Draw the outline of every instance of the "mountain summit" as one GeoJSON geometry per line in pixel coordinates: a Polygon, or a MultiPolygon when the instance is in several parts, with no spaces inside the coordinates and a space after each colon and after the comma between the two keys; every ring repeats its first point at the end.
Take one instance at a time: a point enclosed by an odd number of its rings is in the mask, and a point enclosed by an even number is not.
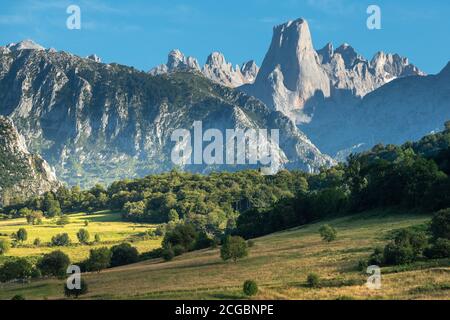
{"type": "MultiPolygon", "coordinates": [[[[242,90],[258,98],[274,110],[280,111],[299,124],[311,122],[316,109],[320,107],[321,103],[329,98],[348,96],[359,99],[368,93],[397,78],[414,75],[426,75],[406,59],[396,54],[387,54],[380,52],[369,62],[346,42],[334,50],[333,43],[328,43],[325,47],[319,50],[314,49],[308,24],[305,19],[298,19],[274,27],[272,42],[254,84],[243,86],[242,90]]],[[[347,100],[342,104],[348,104],[347,100]]]]}
{"type": "Polygon", "coordinates": [[[318,54],[314,49],[308,24],[305,19],[298,19],[275,27],[273,31],[273,38],[255,82],[253,85],[243,87],[243,90],[259,98],[270,107],[285,114],[291,118],[301,117],[301,111],[309,99],[315,95],[319,94],[326,97],[330,96],[330,84],[327,74],[321,66],[318,54]]]}

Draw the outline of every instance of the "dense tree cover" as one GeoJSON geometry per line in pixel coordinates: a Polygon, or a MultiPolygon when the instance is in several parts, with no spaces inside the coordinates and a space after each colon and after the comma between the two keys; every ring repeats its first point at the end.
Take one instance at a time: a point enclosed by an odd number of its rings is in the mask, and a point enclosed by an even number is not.
{"type": "Polygon", "coordinates": [[[111,267],[115,267],[130,264],[135,263],[139,261],[139,254],[136,248],[132,247],[129,243],[122,243],[111,248],[111,258],[110,265],[111,267]]]}
{"type": "Polygon", "coordinates": [[[276,202],[273,206],[260,208],[254,207],[241,214],[237,220],[237,227],[233,233],[250,238],[293,227],[318,220],[331,214],[335,215],[363,211],[376,208],[393,207],[434,211],[450,207],[450,130],[448,126],[444,132],[427,136],[415,143],[407,143],[401,146],[387,145],[378,145],[366,152],[349,156],[347,163],[338,165],[330,169],[323,169],[319,174],[307,176],[308,191],[299,190],[294,198],[284,198],[276,202]]]}
{"type": "Polygon", "coordinates": [[[0,268],[0,282],[5,282],[13,280],[22,280],[26,279],[31,278],[33,271],[33,267],[31,263],[27,259],[21,258],[15,258],[5,262],[0,268]]]}

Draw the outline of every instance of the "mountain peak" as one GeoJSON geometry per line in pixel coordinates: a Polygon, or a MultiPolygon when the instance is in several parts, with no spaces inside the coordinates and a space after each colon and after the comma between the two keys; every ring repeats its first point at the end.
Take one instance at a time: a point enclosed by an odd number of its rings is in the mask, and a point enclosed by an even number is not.
{"type": "Polygon", "coordinates": [[[87,59],[91,60],[98,63],[101,63],[101,58],[99,57],[95,54],[92,54],[88,56],[87,59]]]}
{"type": "Polygon", "coordinates": [[[29,50],[44,50],[46,49],[42,46],[36,43],[33,40],[27,39],[17,43],[12,43],[8,45],[7,46],[8,49],[12,51],[29,50]]]}
{"type": "Polygon", "coordinates": [[[334,52],[334,47],[332,43],[330,42],[329,42],[321,49],[317,51],[318,54],[321,60],[322,65],[323,64],[326,64],[330,62],[333,56],[334,52]]]}

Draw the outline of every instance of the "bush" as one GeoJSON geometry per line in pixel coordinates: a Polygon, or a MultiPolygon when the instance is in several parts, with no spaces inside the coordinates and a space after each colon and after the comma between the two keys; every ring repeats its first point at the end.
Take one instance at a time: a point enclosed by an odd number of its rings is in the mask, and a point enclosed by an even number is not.
{"type": "Polygon", "coordinates": [[[135,263],[139,261],[139,255],[137,249],[133,247],[128,243],[122,243],[122,244],[114,246],[111,249],[111,264],[110,262],[111,267],[113,267],[125,265],[135,263]]]}
{"type": "Polygon", "coordinates": [[[4,239],[0,239],[0,256],[4,255],[9,252],[10,248],[10,242],[8,240],[4,239]]]}
{"type": "Polygon", "coordinates": [[[21,295],[16,295],[10,300],[27,300],[21,295]]]}
{"type": "Polygon", "coordinates": [[[257,294],[258,292],[258,287],[256,282],[252,280],[248,280],[244,282],[243,289],[244,294],[248,296],[253,296],[257,294]]]}
{"type": "Polygon", "coordinates": [[[39,247],[41,244],[41,240],[38,238],[37,238],[33,241],[33,245],[37,247],[39,247]]]}
{"type": "Polygon", "coordinates": [[[328,225],[324,225],[320,227],[319,232],[321,236],[324,241],[331,242],[335,240],[337,236],[337,232],[332,226],[328,225]]]}
{"type": "Polygon", "coordinates": [[[88,231],[89,230],[84,229],[80,229],[77,233],[77,237],[80,243],[82,244],[86,244],[88,243],[90,239],[90,235],[88,231]]]}
{"type": "Polygon", "coordinates": [[[75,289],[77,288],[71,289],[70,290],[67,286],[67,283],[64,283],[64,295],[69,298],[72,297],[78,298],[81,295],[83,295],[87,293],[88,291],[88,286],[85,280],[81,278],[80,283],[80,289],[75,289]]]}
{"type": "Polygon", "coordinates": [[[413,248],[409,245],[403,245],[392,242],[387,245],[384,250],[384,260],[385,264],[390,265],[408,264],[414,261],[415,257],[413,248]]]}
{"type": "Polygon", "coordinates": [[[225,261],[232,259],[235,263],[239,259],[248,256],[248,250],[246,241],[242,237],[236,236],[227,236],[221,248],[221,258],[225,261]]]}
{"type": "Polygon", "coordinates": [[[318,287],[320,283],[320,279],[318,275],[314,273],[310,273],[307,277],[307,286],[311,288],[316,288],[318,287]]]}
{"type": "Polygon", "coordinates": [[[369,265],[367,261],[365,260],[359,260],[358,262],[357,269],[362,272],[365,273],[369,265]]]}
{"type": "Polygon", "coordinates": [[[441,238],[438,238],[430,247],[425,250],[424,255],[428,258],[433,259],[437,259],[450,258],[450,240],[441,238]]]}
{"type": "Polygon", "coordinates": [[[111,250],[106,247],[102,247],[104,248],[92,249],[90,251],[90,255],[87,261],[86,262],[86,266],[89,272],[90,271],[95,271],[100,272],[100,271],[109,267],[111,262],[111,257],[112,255],[111,250]]]}
{"type": "Polygon", "coordinates": [[[66,233],[62,233],[64,234],[59,234],[52,237],[51,242],[52,246],[68,246],[72,243],[71,242],[69,235],[66,233]]]}
{"type": "Polygon", "coordinates": [[[16,258],[5,262],[4,265],[0,267],[0,282],[5,282],[13,280],[20,280],[29,279],[31,276],[33,268],[32,264],[26,259],[22,258],[16,258]]]}
{"type": "Polygon", "coordinates": [[[163,249],[162,254],[162,258],[166,261],[171,261],[175,256],[175,254],[171,246],[168,247],[163,249]]]}
{"type": "Polygon", "coordinates": [[[70,259],[66,254],[59,250],[44,255],[37,264],[37,268],[41,271],[42,276],[51,276],[62,277],[66,275],[67,269],[70,264],[70,259]]]}
{"type": "Polygon", "coordinates": [[[195,229],[191,224],[180,224],[175,226],[172,230],[166,232],[163,242],[163,246],[168,246],[169,244],[173,247],[179,245],[183,247],[186,252],[193,250],[195,246],[198,236],[198,234],[195,229]]]}
{"type": "Polygon", "coordinates": [[[405,264],[410,263],[416,260],[419,256],[423,254],[424,249],[427,247],[428,243],[427,239],[424,233],[410,230],[408,229],[401,229],[395,236],[394,240],[385,247],[384,252],[384,263],[390,265],[394,265],[405,264]]]}
{"type": "Polygon", "coordinates": [[[384,264],[384,251],[382,247],[376,247],[374,251],[369,258],[368,263],[368,265],[375,265],[380,266],[384,264]]]}
{"type": "Polygon", "coordinates": [[[95,235],[94,239],[95,243],[100,243],[101,242],[101,238],[99,234],[95,234],[95,235]]]}
{"type": "Polygon", "coordinates": [[[21,228],[17,231],[16,235],[16,239],[21,242],[23,242],[27,240],[28,236],[27,230],[25,228],[21,228]]]}
{"type": "Polygon", "coordinates": [[[177,256],[179,256],[185,253],[186,252],[185,248],[181,245],[176,245],[172,247],[174,255],[177,256]]]}
{"type": "Polygon", "coordinates": [[[450,208],[446,209],[438,212],[433,216],[430,228],[432,234],[435,239],[441,238],[450,240],[450,208]]]}

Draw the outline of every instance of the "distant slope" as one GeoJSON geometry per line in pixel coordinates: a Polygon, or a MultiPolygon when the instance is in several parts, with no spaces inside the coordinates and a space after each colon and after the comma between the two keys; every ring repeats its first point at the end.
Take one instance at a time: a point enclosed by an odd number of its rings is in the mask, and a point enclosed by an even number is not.
{"type": "MultiPolygon", "coordinates": [[[[172,261],[165,263],[159,260],[152,260],[85,276],[91,292],[83,298],[92,299],[242,299],[242,283],[248,279],[256,280],[261,290],[256,299],[336,299],[341,297],[363,299],[437,299],[448,299],[450,292],[438,286],[449,284],[448,267],[411,265],[408,271],[392,273],[392,269],[382,268],[382,290],[374,291],[365,287],[367,276],[356,270],[358,260],[367,258],[375,246],[385,243],[388,232],[392,230],[425,223],[431,218],[426,215],[414,214],[393,214],[393,212],[371,212],[363,214],[326,221],[338,229],[338,240],[329,244],[322,241],[318,233],[321,223],[274,234],[255,240],[255,246],[251,248],[249,257],[236,263],[221,261],[218,250],[206,250],[189,253],[176,258],[172,261]],[[305,286],[306,276],[312,272],[318,273],[323,280],[324,286],[319,289],[310,289],[305,286]]],[[[62,298],[60,281],[50,279],[27,284],[8,284],[3,286],[0,295],[0,299],[8,299],[17,294],[21,294],[27,298],[42,299],[46,297],[53,299],[62,298]]]]}
{"type": "Polygon", "coordinates": [[[23,138],[19,134],[10,119],[0,116],[0,206],[7,205],[14,200],[22,200],[32,196],[36,196],[48,191],[55,190],[61,185],[48,164],[40,156],[31,154],[28,151],[23,138]]]}

